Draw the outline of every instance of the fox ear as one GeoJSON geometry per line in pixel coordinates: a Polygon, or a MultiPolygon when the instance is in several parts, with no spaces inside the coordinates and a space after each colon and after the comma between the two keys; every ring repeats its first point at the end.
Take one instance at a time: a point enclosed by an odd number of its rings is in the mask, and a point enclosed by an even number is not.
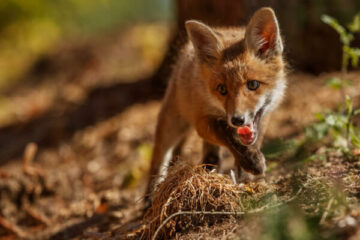
{"type": "Polygon", "coordinates": [[[213,30],[208,26],[198,21],[192,20],[188,20],[190,21],[186,21],[185,25],[188,36],[194,47],[196,53],[201,61],[208,64],[214,63],[216,61],[220,58],[220,55],[222,46],[221,42],[218,38],[213,30]]]}
{"type": "Polygon", "coordinates": [[[283,51],[283,46],[280,34],[279,26],[274,11],[270,8],[262,8],[256,12],[251,19],[246,29],[245,38],[247,49],[251,51],[260,57],[264,57],[281,54],[283,51]]]}

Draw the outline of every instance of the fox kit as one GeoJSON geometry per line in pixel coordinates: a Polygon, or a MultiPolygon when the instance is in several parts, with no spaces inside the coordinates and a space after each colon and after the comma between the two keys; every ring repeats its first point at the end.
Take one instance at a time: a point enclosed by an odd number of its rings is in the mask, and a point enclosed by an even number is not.
{"type": "Polygon", "coordinates": [[[263,174],[265,170],[265,159],[260,149],[266,125],[269,120],[269,114],[279,103],[282,98],[286,84],[285,77],[285,63],[282,56],[283,46],[276,16],[271,8],[262,8],[255,13],[246,27],[240,28],[212,28],[200,22],[192,20],[186,22],[186,28],[189,40],[180,53],[171,76],[158,121],[147,192],[149,194],[165,176],[171,160],[179,153],[186,134],[191,127],[195,128],[198,134],[203,140],[203,164],[219,164],[219,146],[226,147],[233,155],[235,159],[235,179],[239,178],[242,171],[257,175],[263,174]]]}

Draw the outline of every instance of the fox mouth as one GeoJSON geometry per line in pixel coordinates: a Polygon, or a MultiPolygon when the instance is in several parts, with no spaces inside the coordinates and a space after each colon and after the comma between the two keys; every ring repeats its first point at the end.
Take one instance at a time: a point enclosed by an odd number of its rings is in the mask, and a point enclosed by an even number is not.
{"type": "Polygon", "coordinates": [[[243,127],[239,127],[237,130],[238,135],[239,133],[239,138],[242,145],[248,146],[253,144],[256,142],[258,135],[259,126],[260,120],[262,116],[263,110],[263,108],[259,109],[261,110],[258,110],[252,122],[249,124],[243,127]]]}

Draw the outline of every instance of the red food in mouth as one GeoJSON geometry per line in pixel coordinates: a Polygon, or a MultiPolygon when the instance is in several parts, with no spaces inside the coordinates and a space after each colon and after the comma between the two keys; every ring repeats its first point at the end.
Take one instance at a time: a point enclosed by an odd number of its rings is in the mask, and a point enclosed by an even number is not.
{"type": "Polygon", "coordinates": [[[240,127],[237,129],[237,133],[240,135],[240,139],[243,144],[249,145],[253,143],[255,136],[251,129],[251,125],[247,125],[249,126],[240,127]]]}
{"type": "Polygon", "coordinates": [[[240,135],[247,135],[252,134],[252,132],[249,126],[243,126],[245,127],[240,127],[237,129],[237,133],[240,135]]]}

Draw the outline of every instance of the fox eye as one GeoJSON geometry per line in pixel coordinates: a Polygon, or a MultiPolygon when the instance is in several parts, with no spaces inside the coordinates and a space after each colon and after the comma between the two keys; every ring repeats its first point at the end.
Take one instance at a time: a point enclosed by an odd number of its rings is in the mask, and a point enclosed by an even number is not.
{"type": "Polygon", "coordinates": [[[252,91],[256,90],[260,85],[260,82],[255,80],[250,80],[252,81],[248,81],[247,84],[247,88],[252,91]]]}
{"type": "Polygon", "coordinates": [[[220,94],[224,96],[225,95],[227,94],[227,89],[225,85],[223,84],[218,84],[216,88],[217,92],[218,90],[220,94]]]}

